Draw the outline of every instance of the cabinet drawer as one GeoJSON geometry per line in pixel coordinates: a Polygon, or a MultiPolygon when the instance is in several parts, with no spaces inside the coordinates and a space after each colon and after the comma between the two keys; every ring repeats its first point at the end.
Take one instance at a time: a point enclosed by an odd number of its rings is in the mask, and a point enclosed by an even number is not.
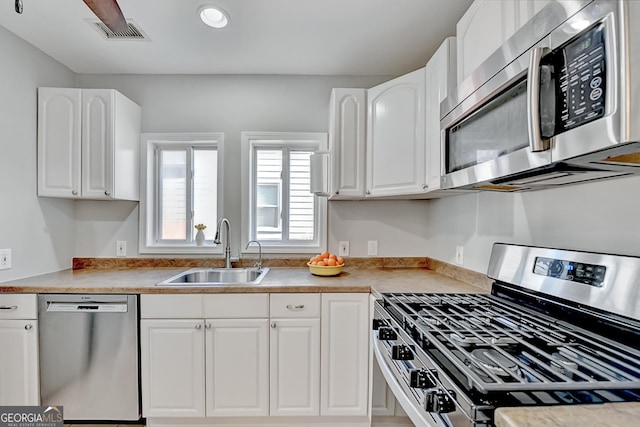
{"type": "Polygon", "coordinates": [[[204,318],[265,318],[269,317],[268,294],[209,294],[204,296],[204,318]]]}
{"type": "Polygon", "coordinates": [[[162,295],[141,295],[140,300],[140,308],[141,318],[203,318],[203,295],[198,294],[192,295],[180,295],[164,294],[162,295]]]}
{"type": "Polygon", "coordinates": [[[305,293],[306,294],[295,293],[290,294],[272,294],[270,298],[270,316],[273,318],[314,318],[320,317],[320,308],[321,294],[305,293]]]}
{"type": "Polygon", "coordinates": [[[0,294],[0,319],[37,319],[37,294],[0,294]]]}

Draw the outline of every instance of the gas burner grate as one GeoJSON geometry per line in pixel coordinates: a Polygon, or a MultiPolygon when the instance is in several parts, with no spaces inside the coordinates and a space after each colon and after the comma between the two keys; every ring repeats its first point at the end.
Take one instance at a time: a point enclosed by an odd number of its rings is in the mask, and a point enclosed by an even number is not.
{"type": "Polygon", "coordinates": [[[540,313],[490,295],[474,294],[395,294],[383,294],[384,306],[395,319],[416,341],[423,351],[458,372],[465,380],[465,386],[481,393],[500,391],[566,391],[624,389],[640,389],[640,363],[637,350],[540,313]]]}

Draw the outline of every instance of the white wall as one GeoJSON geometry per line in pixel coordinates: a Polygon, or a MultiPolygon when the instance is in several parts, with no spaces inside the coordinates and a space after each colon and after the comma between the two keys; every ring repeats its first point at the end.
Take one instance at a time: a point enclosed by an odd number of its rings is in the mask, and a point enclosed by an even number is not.
{"type": "Polygon", "coordinates": [[[491,247],[494,242],[503,242],[640,256],[640,176],[577,185],[541,191],[513,194],[506,194],[485,192],[430,201],[426,210],[427,232],[427,255],[453,264],[455,260],[455,246],[460,245],[464,247],[464,267],[486,273],[491,247]]]}
{"type": "MultiPolygon", "coordinates": [[[[328,128],[328,103],[332,87],[370,87],[392,77],[277,76],[187,75],[78,75],[78,88],[116,88],[142,106],[142,132],[225,132],[225,168],[224,213],[231,221],[232,252],[236,253],[240,245],[240,132],[245,131],[295,131],[326,132],[328,128]]],[[[138,209],[136,204],[121,202],[83,202],[76,205],[77,229],[76,255],[84,257],[102,257],[115,256],[115,241],[127,240],[127,256],[138,256],[138,209]]],[[[412,224],[425,228],[419,213],[425,207],[415,205],[416,215],[411,216],[412,208],[399,217],[390,213],[396,205],[391,202],[376,202],[376,208],[358,209],[356,204],[350,213],[338,207],[330,209],[331,225],[336,227],[335,235],[342,241],[343,229],[351,230],[352,221],[360,219],[378,224],[381,253],[391,254],[397,237],[396,228],[403,228],[406,218],[413,217],[412,224]]],[[[425,239],[417,236],[406,247],[404,254],[418,255],[425,252],[425,239]]],[[[337,251],[337,240],[333,239],[330,244],[331,251],[337,251]]]]}
{"type": "Polygon", "coordinates": [[[37,86],[74,86],[75,74],[62,65],[0,26],[0,230],[0,248],[12,248],[12,269],[0,271],[0,282],[54,271],[70,267],[75,244],[74,202],[66,200],[37,197],[36,164],[37,130],[37,86]]]}

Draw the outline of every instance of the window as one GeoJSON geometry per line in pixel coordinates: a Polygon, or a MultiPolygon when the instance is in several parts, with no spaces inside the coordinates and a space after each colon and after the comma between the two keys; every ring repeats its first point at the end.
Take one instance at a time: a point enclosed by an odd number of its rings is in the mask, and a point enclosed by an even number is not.
{"type": "Polygon", "coordinates": [[[270,133],[242,132],[243,200],[243,243],[252,240],[259,240],[266,252],[294,253],[305,252],[317,252],[326,246],[326,200],[310,193],[310,157],[313,152],[326,149],[327,136],[323,133],[270,133]]]}
{"type": "Polygon", "coordinates": [[[208,252],[220,252],[213,243],[213,238],[217,219],[221,210],[221,157],[223,134],[142,134],[143,151],[146,155],[143,170],[146,181],[141,201],[140,253],[208,252]],[[196,224],[205,224],[205,244],[202,248],[195,245],[196,224]]]}

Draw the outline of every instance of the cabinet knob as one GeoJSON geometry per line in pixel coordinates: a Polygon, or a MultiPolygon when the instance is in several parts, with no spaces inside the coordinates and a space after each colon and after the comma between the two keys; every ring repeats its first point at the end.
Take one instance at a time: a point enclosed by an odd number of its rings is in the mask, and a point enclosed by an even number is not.
{"type": "Polygon", "coordinates": [[[205,323],[205,329],[209,329],[208,330],[212,328],[212,327],[211,323],[207,323],[206,325],[205,323]]]}
{"type": "Polygon", "coordinates": [[[103,193],[107,196],[110,196],[112,194],[108,191],[106,191],[103,193]]]}
{"type": "Polygon", "coordinates": [[[32,324],[26,324],[24,328],[26,329],[24,330],[28,330],[27,331],[32,329],[33,328],[32,324]]]}
{"type": "Polygon", "coordinates": [[[371,194],[370,190],[366,190],[365,192],[368,196],[369,195],[371,194]]]}
{"type": "Polygon", "coordinates": [[[76,196],[77,194],[78,196],[78,192],[76,190],[72,190],[72,195],[76,196]]]}
{"type": "Polygon", "coordinates": [[[424,190],[428,189],[428,185],[427,184],[423,184],[422,189],[424,190]]]}
{"type": "Polygon", "coordinates": [[[339,191],[335,191],[335,194],[338,195],[339,195],[339,191]]]}
{"type": "Polygon", "coordinates": [[[200,330],[202,328],[202,324],[196,324],[195,327],[196,330],[200,330]]]}
{"type": "Polygon", "coordinates": [[[276,327],[276,323],[274,322],[271,323],[271,328],[275,329],[276,327]]]}

